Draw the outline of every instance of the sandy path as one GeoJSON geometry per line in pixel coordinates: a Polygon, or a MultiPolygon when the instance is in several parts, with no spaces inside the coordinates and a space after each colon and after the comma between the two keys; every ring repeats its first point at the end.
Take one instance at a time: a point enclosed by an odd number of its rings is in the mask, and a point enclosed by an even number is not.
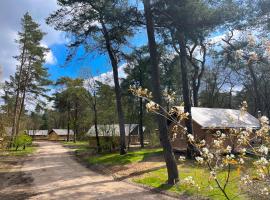
{"type": "Polygon", "coordinates": [[[142,200],[145,199],[149,200],[154,199],[174,199],[164,195],[153,193],[140,187],[124,182],[120,182],[114,181],[112,177],[101,175],[84,167],[72,158],[71,150],[62,146],[61,144],[50,142],[39,142],[39,148],[36,154],[25,162],[21,170],[28,176],[34,177],[31,188],[31,190],[36,194],[26,199],[51,200],[55,199],[60,200],[76,199],[81,200],[98,199],[102,200],[109,199],[115,199],[119,200],[124,199],[138,199],[142,200]]]}

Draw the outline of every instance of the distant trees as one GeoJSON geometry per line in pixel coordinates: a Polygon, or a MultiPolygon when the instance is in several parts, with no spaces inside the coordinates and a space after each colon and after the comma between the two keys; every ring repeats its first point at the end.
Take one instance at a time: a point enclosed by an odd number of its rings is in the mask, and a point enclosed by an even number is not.
{"type": "Polygon", "coordinates": [[[45,62],[45,56],[47,49],[43,47],[40,43],[44,35],[44,34],[40,29],[38,24],[34,22],[31,16],[27,13],[23,16],[21,24],[22,26],[22,31],[18,33],[19,37],[20,38],[16,41],[19,46],[19,50],[20,54],[14,57],[18,63],[15,75],[10,77],[10,81],[6,81],[5,86],[6,96],[5,94],[6,100],[11,100],[13,101],[12,105],[13,109],[12,114],[12,143],[17,136],[19,131],[21,117],[24,112],[26,100],[31,100],[31,97],[37,97],[41,95],[44,95],[47,90],[46,86],[50,83],[47,78],[48,78],[47,69],[43,65],[45,62]]]}
{"type": "Polygon", "coordinates": [[[67,114],[67,130],[68,128],[67,141],[71,140],[70,139],[70,131],[71,125],[72,125],[74,132],[74,134],[73,141],[76,142],[76,139],[79,133],[79,121],[82,117],[84,112],[86,111],[85,107],[87,104],[83,101],[81,100],[83,96],[87,95],[88,94],[87,90],[83,87],[83,80],[78,78],[77,79],[73,79],[66,77],[61,77],[56,83],[56,85],[61,85],[63,86],[63,90],[55,94],[55,108],[59,110],[57,111],[63,112],[67,114]]]}

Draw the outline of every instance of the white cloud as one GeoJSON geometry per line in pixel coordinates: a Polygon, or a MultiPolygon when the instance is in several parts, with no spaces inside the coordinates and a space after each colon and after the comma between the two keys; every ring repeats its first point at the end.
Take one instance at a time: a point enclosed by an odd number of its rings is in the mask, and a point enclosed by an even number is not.
{"type": "Polygon", "coordinates": [[[57,63],[57,59],[56,58],[53,54],[51,50],[48,50],[50,51],[46,54],[45,58],[46,60],[46,64],[56,64],[57,63]]]}
{"type": "MultiPolygon", "coordinates": [[[[18,47],[14,40],[17,38],[17,32],[21,30],[21,19],[23,15],[28,11],[35,21],[40,24],[42,31],[47,33],[44,38],[42,43],[47,46],[50,46],[54,44],[59,44],[67,42],[63,33],[55,30],[51,27],[46,24],[45,20],[49,15],[51,13],[57,9],[57,0],[2,0],[0,2],[0,24],[1,28],[0,35],[0,64],[3,68],[3,79],[6,80],[8,79],[10,75],[14,73],[16,68],[16,60],[12,57],[18,54],[18,47]]],[[[56,60],[52,52],[49,52],[46,57],[46,62],[49,64],[55,64],[56,60]]]]}
{"type": "MultiPolygon", "coordinates": [[[[106,72],[96,76],[91,79],[90,82],[93,78],[96,81],[102,82],[104,84],[111,85],[109,86],[114,86],[113,73],[112,69],[111,71],[106,72]]],[[[118,69],[118,75],[120,80],[127,77],[126,73],[124,71],[124,70],[127,65],[126,63],[124,64],[122,64],[118,69]]]]}

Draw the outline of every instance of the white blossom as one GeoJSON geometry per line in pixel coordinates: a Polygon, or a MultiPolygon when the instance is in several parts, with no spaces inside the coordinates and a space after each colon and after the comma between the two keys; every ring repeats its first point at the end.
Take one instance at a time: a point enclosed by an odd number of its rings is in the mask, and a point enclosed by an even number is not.
{"type": "Polygon", "coordinates": [[[267,147],[263,145],[261,145],[258,151],[263,154],[267,155],[268,153],[268,147],[267,147]]]}
{"type": "Polygon", "coordinates": [[[227,154],[228,153],[231,153],[232,149],[232,147],[228,145],[226,149],[227,154]]]}
{"type": "Polygon", "coordinates": [[[204,160],[202,157],[196,156],[198,157],[195,157],[196,160],[199,164],[203,164],[204,160]]]}
{"type": "Polygon", "coordinates": [[[192,134],[188,134],[187,136],[190,142],[193,142],[194,140],[194,136],[192,134]]]}
{"type": "Polygon", "coordinates": [[[185,159],[185,156],[180,156],[179,159],[179,161],[185,161],[186,157],[185,159]]]}

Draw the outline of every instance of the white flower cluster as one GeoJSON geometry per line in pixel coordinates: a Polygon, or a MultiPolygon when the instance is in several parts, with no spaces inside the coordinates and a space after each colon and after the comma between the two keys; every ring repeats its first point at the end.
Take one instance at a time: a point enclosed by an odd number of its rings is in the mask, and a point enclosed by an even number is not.
{"type": "Polygon", "coordinates": [[[182,180],[181,179],[181,184],[185,185],[194,186],[195,185],[195,181],[194,181],[192,176],[189,176],[187,177],[182,180]]]}
{"type": "Polygon", "coordinates": [[[270,151],[267,149],[269,148],[263,145],[261,145],[258,151],[259,152],[265,155],[268,155],[268,151],[270,151]]]}
{"type": "Polygon", "coordinates": [[[192,134],[188,134],[187,137],[190,142],[194,142],[194,136],[192,134]]]}
{"type": "Polygon", "coordinates": [[[242,183],[242,184],[247,185],[252,183],[252,181],[249,175],[244,175],[244,176],[240,178],[242,179],[240,179],[242,183]]]}
{"type": "Polygon", "coordinates": [[[150,102],[146,104],[146,108],[147,112],[154,112],[159,110],[159,105],[152,101],[150,101],[150,102]]]}
{"type": "Polygon", "coordinates": [[[266,166],[270,163],[269,162],[265,157],[261,157],[260,159],[254,162],[254,165],[258,167],[261,166],[266,166]]]}

